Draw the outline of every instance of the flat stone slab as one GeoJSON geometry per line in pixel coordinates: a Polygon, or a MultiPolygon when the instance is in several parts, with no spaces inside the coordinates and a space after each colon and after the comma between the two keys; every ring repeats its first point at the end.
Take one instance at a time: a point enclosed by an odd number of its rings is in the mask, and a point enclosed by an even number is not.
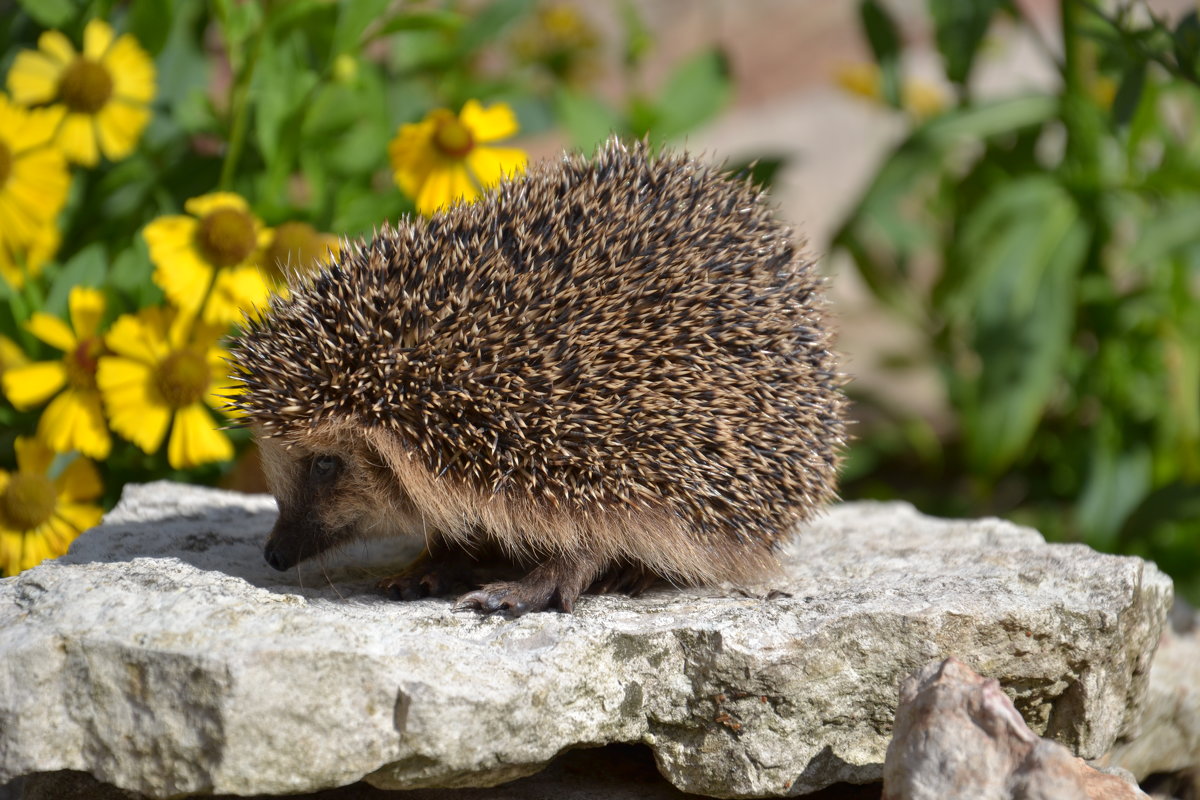
{"type": "Polygon", "coordinates": [[[563,749],[617,742],[647,744],[664,776],[684,791],[723,797],[797,795],[839,782],[879,781],[902,678],[931,660],[952,655],[1001,684],[1031,727],[1085,757],[1099,757],[1138,718],[1150,661],[1170,604],[1171,584],[1153,565],[1135,558],[1100,555],[1080,545],[1047,545],[1036,531],[998,520],[948,521],[924,517],[905,504],[845,503],[805,528],[784,555],[786,575],[753,591],[656,589],[641,597],[584,597],[573,615],[545,613],[511,619],[451,611],[451,601],[388,602],[371,588],[399,553],[357,553],[278,574],[263,563],[260,549],[275,513],[273,499],[157,482],[128,488],[119,506],[60,559],[0,582],[0,781],[33,773],[78,769],[113,785],[158,798],[194,793],[294,794],[365,781],[380,788],[487,786],[533,774],[563,749]]]}

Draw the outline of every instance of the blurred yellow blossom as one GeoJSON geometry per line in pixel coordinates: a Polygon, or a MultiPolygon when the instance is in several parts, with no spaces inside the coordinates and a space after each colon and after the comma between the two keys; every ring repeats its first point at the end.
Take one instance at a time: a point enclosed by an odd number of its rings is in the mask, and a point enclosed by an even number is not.
{"type": "Polygon", "coordinates": [[[29,359],[19,345],[6,336],[0,335],[0,379],[9,370],[29,363],[29,359]]]}
{"type": "Polygon", "coordinates": [[[223,328],[193,323],[191,316],[160,306],[118,318],[104,340],[112,354],[101,357],[96,378],[114,430],[146,452],[156,452],[168,436],[168,462],[172,468],[179,469],[233,458],[233,446],[205,405],[215,409],[226,405],[221,393],[228,394],[235,386],[229,379],[224,350],[216,345],[223,328]]]}
{"type": "Polygon", "coordinates": [[[52,227],[66,200],[70,179],[63,156],[52,144],[54,132],[63,115],[62,109],[28,110],[11,103],[6,95],[0,94],[0,274],[11,286],[23,286],[26,273],[34,274],[43,260],[48,227],[52,227]]]}
{"type": "Polygon", "coordinates": [[[155,71],[153,62],[131,34],[115,37],[112,28],[104,20],[92,19],[85,28],[82,53],[77,53],[70,41],[59,31],[45,31],[39,38],[37,51],[23,51],[18,54],[8,74],[8,87],[15,101],[27,105],[59,103],[66,109],[66,115],[58,129],[57,142],[71,161],[87,166],[95,166],[101,153],[110,160],[123,159],[133,150],[151,116],[148,106],[155,96],[155,71]]]}
{"type": "Polygon", "coordinates": [[[60,243],[60,233],[55,222],[51,220],[38,228],[31,241],[25,244],[7,244],[0,247],[0,277],[12,286],[19,289],[23,286],[26,280],[35,278],[41,273],[43,266],[55,256],[60,243]]]}
{"type": "MultiPolygon", "coordinates": [[[[931,82],[917,78],[905,79],[901,92],[901,103],[904,109],[915,117],[924,118],[938,114],[946,108],[947,98],[943,89],[931,82]]],[[[849,92],[881,103],[883,99],[881,71],[877,65],[872,63],[861,63],[845,66],[839,70],[836,77],[838,85],[849,92]]]]}
{"type": "Polygon", "coordinates": [[[512,148],[486,147],[482,145],[510,137],[518,131],[517,119],[508,104],[498,103],[485,110],[478,101],[469,100],[458,115],[446,109],[433,110],[419,123],[401,125],[397,137],[389,143],[389,154],[396,184],[414,199],[418,210],[427,215],[458,200],[473,201],[483,189],[494,186],[504,176],[523,171],[528,159],[523,150],[512,148]]]}
{"type": "Polygon", "coordinates": [[[543,5],[517,32],[512,41],[513,51],[521,61],[539,65],[558,79],[576,85],[584,83],[599,72],[599,37],[596,31],[572,4],[565,3],[549,3],[543,5]]]}
{"type": "Polygon", "coordinates": [[[289,270],[304,273],[313,271],[337,256],[340,251],[339,239],[331,234],[319,232],[307,223],[296,221],[281,223],[273,230],[263,258],[263,267],[273,285],[279,287],[286,284],[286,275],[289,270]]]}
{"type": "Polygon", "coordinates": [[[97,459],[107,458],[111,448],[111,439],[103,414],[95,377],[98,360],[105,351],[99,328],[105,309],[105,297],[99,290],[76,286],[69,294],[70,326],[58,318],[43,312],[34,313],[26,327],[40,340],[63,352],[63,356],[59,361],[38,362],[7,370],[2,379],[4,393],[16,408],[23,410],[40,405],[53,398],[39,420],[38,436],[56,452],[76,451],[97,459]]]}
{"type": "Polygon", "coordinates": [[[101,479],[92,462],[76,457],[56,478],[48,475],[55,455],[44,443],[32,438],[18,437],[15,441],[17,472],[0,471],[0,572],[10,575],[65,553],[70,543],[82,532],[100,522],[103,510],[92,502],[102,493],[101,479]]]}
{"type": "Polygon", "coordinates": [[[227,325],[264,302],[269,292],[267,282],[259,267],[265,246],[271,241],[271,233],[252,212],[244,199],[237,194],[218,192],[190,199],[184,205],[188,214],[159,217],[148,224],[142,232],[156,268],[153,278],[174,304],[186,313],[194,313],[204,302],[204,321],[216,325],[227,325]]]}

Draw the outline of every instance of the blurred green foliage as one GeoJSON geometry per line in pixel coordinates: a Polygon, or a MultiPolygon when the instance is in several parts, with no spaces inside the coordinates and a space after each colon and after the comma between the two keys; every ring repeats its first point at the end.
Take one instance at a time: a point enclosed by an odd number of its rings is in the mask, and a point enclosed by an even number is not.
{"type": "MultiPolygon", "coordinates": [[[[919,337],[936,367],[952,417],[941,428],[902,410],[890,397],[857,392],[864,419],[848,464],[844,495],[909,498],[928,511],[946,515],[996,513],[1037,525],[1051,536],[1154,559],[1175,577],[1183,594],[1200,601],[1200,139],[1196,125],[1200,110],[1200,25],[1194,10],[1175,20],[1159,19],[1138,2],[1110,11],[1082,0],[1061,0],[1061,42],[1047,42],[1011,1],[929,0],[927,8],[955,103],[917,127],[895,147],[837,236],[835,247],[848,254],[873,295],[919,337]],[[972,78],[989,33],[1001,25],[1039,41],[1059,77],[1057,89],[998,98],[977,96],[972,78]]],[[[881,71],[884,98],[898,107],[902,81],[901,37],[881,1],[862,0],[862,22],[881,71]]]]}

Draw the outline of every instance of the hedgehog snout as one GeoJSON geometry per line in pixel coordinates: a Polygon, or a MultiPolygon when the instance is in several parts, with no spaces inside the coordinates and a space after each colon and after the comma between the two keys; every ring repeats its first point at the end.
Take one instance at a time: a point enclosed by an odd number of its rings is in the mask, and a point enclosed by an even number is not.
{"type": "Polygon", "coordinates": [[[290,568],[293,564],[288,563],[281,552],[275,549],[269,541],[264,550],[264,557],[268,565],[279,571],[285,571],[290,568]]]}

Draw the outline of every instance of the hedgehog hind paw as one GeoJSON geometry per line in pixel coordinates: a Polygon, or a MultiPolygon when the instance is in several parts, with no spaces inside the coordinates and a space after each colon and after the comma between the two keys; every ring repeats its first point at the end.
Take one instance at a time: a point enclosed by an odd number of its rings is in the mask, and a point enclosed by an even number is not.
{"type": "Polygon", "coordinates": [[[376,586],[394,600],[408,601],[451,594],[459,587],[472,585],[473,565],[465,559],[434,555],[427,549],[397,574],[383,579],[376,586]]]}

